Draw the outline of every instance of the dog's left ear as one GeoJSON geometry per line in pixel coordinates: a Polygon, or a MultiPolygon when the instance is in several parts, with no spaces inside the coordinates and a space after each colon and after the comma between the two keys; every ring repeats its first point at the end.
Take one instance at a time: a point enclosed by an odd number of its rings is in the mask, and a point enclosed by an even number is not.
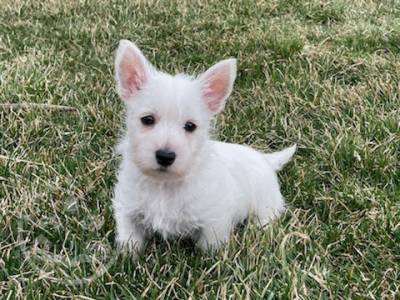
{"type": "Polygon", "coordinates": [[[226,100],[231,93],[236,76],[236,59],[227,59],[219,62],[210,68],[205,72],[198,77],[200,84],[202,96],[207,106],[211,113],[215,114],[222,110],[224,106],[226,100]]]}

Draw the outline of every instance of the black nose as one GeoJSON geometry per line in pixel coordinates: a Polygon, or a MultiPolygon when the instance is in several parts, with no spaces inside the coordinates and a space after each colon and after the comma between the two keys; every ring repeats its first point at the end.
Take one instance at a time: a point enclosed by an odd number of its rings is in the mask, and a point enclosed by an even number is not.
{"type": "Polygon", "coordinates": [[[157,150],[155,154],[158,164],[164,167],[167,167],[173,164],[174,161],[176,156],[175,153],[165,149],[163,150],[157,150]]]}

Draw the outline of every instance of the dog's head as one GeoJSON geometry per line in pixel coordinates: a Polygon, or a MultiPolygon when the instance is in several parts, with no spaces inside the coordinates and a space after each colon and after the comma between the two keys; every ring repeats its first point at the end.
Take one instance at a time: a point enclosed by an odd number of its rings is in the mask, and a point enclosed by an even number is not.
{"type": "Polygon", "coordinates": [[[127,125],[128,153],[142,173],[158,178],[173,179],[186,175],[200,160],[208,139],[208,134],[211,118],[223,108],[225,101],[231,92],[236,75],[236,59],[229,59],[221,61],[196,78],[183,75],[177,75],[173,76],[156,70],[133,43],[126,40],[122,40],[117,51],[115,67],[118,94],[124,102],[127,110],[126,119],[127,125]]]}

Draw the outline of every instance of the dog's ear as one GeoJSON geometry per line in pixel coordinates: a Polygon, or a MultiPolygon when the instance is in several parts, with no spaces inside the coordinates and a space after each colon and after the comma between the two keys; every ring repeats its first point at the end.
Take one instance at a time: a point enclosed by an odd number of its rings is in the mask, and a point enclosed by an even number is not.
{"type": "Polygon", "coordinates": [[[122,100],[127,100],[136,94],[145,84],[149,77],[149,70],[150,66],[145,57],[135,44],[127,40],[121,40],[116,54],[115,67],[115,74],[117,86],[117,91],[122,100]]]}
{"type": "Polygon", "coordinates": [[[236,59],[231,58],[219,62],[200,75],[198,79],[200,82],[202,96],[208,108],[213,114],[217,113],[223,109],[226,100],[231,93],[236,75],[236,59]]]}

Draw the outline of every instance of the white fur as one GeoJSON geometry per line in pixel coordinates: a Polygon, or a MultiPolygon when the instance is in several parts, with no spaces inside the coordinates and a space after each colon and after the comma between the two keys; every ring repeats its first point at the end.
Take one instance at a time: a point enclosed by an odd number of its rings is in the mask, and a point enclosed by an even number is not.
{"type": "Polygon", "coordinates": [[[264,225],[284,211],[284,200],[281,194],[276,171],[289,161],[295,151],[295,146],[273,154],[264,154],[245,146],[214,141],[209,138],[210,121],[214,114],[222,109],[226,99],[231,92],[236,73],[236,60],[230,59],[220,62],[197,78],[181,75],[172,76],[155,70],[135,45],[128,41],[121,41],[116,58],[116,79],[119,92],[126,105],[126,133],[118,148],[122,158],[113,203],[117,228],[117,242],[122,246],[126,246],[131,250],[141,250],[145,240],[153,232],[158,232],[165,238],[181,236],[192,236],[201,249],[214,249],[228,240],[231,232],[235,225],[254,213],[258,219],[260,225],[264,225]],[[155,158],[155,152],[164,147],[176,152],[176,159],[172,165],[162,171],[155,158]],[[152,114],[157,122],[152,127],[145,126],[140,122],[141,117],[152,114]],[[197,125],[197,129],[191,133],[185,131],[183,127],[188,120],[197,125]],[[126,67],[125,62],[132,58],[139,62],[126,67]]]}

